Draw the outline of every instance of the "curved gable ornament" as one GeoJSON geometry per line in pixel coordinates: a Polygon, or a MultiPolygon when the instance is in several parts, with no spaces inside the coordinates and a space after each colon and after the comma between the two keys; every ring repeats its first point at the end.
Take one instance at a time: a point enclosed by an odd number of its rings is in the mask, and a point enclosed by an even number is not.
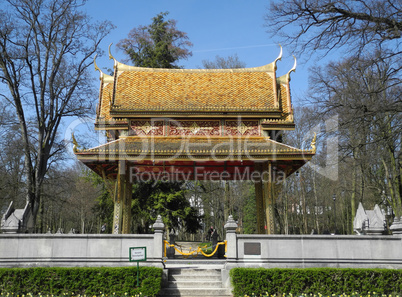
{"type": "Polygon", "coordinates": [[[108,46],[108,51],[109,59],[114,61],[114,67],[117,67],[118,63],[119,63],[116,58],[112,55],[111,51],[111,47],[113,43],[110,43],[109,48],[108,46]]]}
{"type": "Polygon", "coordinates": [[[277,79],[279,83],[284,84],[289,84],[290,80],[290,73],[296,71],[297,64],[297,60],[295,56],[293,54],[294,62],[293,67],[284,75],[281,76],[277,79]]]}
{"type": "Polygon", "coordinates": [[[99,71],[100,73],[100,80],[103,80],[106,84],[112,82],[113,82],[113,76],[106,74],[99,68],[96,62],[97,54],[96,54],[94,58],[94,65],[95,71],[99,71]]]}
{"type": "Polygon", "coordinates": [[[281,45],[282,44],[279,44],[280,50],[280,52],[278,56],[274,61],[273,63],[274,65],[274,69],[276,72],[277,68],[277,64],[276,66],[277,61],[281,60],[282,58],[283,53],[283,49],[281,45]]]}
{"type": "Polygon", "coordinates": [[[72,138],[73,148],[73,152],[75,153],[79,152],[78,147],[79,146],[76,139],[74,135],[74,132],[72,132],[72,138]]]}
{"type": "Polygon", "coordinates": [[[316,153],[316,142],[317,136],[316,132],[314,132],[314,136],[313,138],[310,147],[311,145],[311,151],[314,153],[316,153]]]}
{"type": "Polygon", "coordinates": [[[290,80],[290,74],[291,72],[295,72],[296,70],[297,64],[297,60],[295,56],[293,55],[294,60],[294,64],[291,70],[287,73],[288,79],[289,82],[290,80]]]}
{"type": "Polygon", "coordinates": [[[113,43],[110,43],[108,49],[108,53],[110,61],[112,58],[115,62],[116,60],[111,53],[111,47],[113,43]]]}
{"type": "Polygon", "coordinates": [[[94,59],[94,65],[95,71],[98,71],[102,74],[103,73],[98,66],[96,62],[97,54],[95,54],[94,59]]]}

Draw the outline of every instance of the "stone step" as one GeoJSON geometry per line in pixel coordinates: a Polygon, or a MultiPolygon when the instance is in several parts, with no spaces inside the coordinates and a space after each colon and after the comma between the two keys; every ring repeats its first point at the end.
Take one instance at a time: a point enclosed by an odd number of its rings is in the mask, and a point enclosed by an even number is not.
{"type": "Polygon", "coordinates": [[[160,297],[165,296],[178,296],[182,297],[199,296],[207,297],[208,296],[223,296],[227,297],[232,296],[230,289],[222,288],[211,288],[207,289],[201,288],[179,288],[181,289],[175,288],[165,288],[160,296],[160,297]]]}
{"type": "Polygon", "coordinates": [[[167,296],[171,297],[176,296],[184,297],[199,296],[207,297],[212,296],[216,297],[220,296],[224,297],[232,296],[230,288],[223,288],[222,285],[221,269],[216,268],[214,265],[213,268],[168,268],[168,278],[167,287],[163,288],[159,296],[167,296]]]}
{"type": "Polygon", "coordinates": [[[221,274],[221,270],[219,269],[210,269],[192,268],[169,268],[169,273],[172,274],[177,274],[196,275],[219,275],[221,274]]]}
{"type": "Polygon", "coordinates": [[[219,276],[211,275],[205,275],[201,276],[197,275],[188,275],[179,274],[175,275],[169,275],[168,278],[169,281],[204,281],[202,282],[209,281],[221,281],[221,278],[219,274],[219,276]]]}
{"type": "Polygon", "coordinates": [[[169,283],[168,287],[171,288],[218,288],[222,288],[222,283],[219,279],[219,281],[214,280],[212,281],[190,281],[192,280],[187,281],[183,281],[179,280],[181,281],[169,281],[169,283]]]}

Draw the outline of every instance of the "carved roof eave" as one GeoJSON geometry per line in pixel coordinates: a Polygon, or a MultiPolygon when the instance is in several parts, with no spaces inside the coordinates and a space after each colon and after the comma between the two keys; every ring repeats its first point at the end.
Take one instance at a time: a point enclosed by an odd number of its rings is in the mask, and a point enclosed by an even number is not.
{"type": "Polygon", "coordinates": [[[128,119],[123,117],[119,117],[113,118],[109,120],[106,119],[101,117],[101,118],[96,119],[95,124],[95,125],[102,126],[100,125],[111,126],[123,126],[125,125],[127,129],[128,121],[128,119]]]}
{"type": "Polygon", "coordinates": [[[99,131],[104,130],[127,130],[128,128],[128,124],[127,122],[117,123],[109,123],[99,122],[95,122],[95,130],[99,131]]]}
{"type": "Polygon", "coordinates": [[[140,110],[127,110],[111,109],[110,114],[113,117],[123,117],[127,118],[134,117],[176,117],[180,116],[191,117],[226,117],[241,116],[253,118],[273,118],[278,119],[282,117],[282,110],[263,110],[259,111],[247,110],[236,109],[232,110],[217,109],[203,110],[191,110],[191,109],[179,111],[175,110],[166,110],[160,109],[154,108],[156,109],[140,110]]]}
{"type": "Polygon", "coordinates": [[[275,141],[268,138],[260,137],[190,137],[140,137],[125,137],[91,149],[76,151],[75,153],[78,159],[84,162],[88,161],[105,160],[170,160],[174,159],[183,160],[201,159],[214,161],[219,160],[249,160],[253,161],[266,160],[302,160],[309,161],[315,154],[314,149],[306,150],[298,149],[275,141]],[[144,145],[144,141],[152,141],[151,145],[144,145]],[[169,148],[165,145],[169,143],[169,148]],[[230,144],[225,147],[224,144],[230,144]]]}
{"type": "Polygon", "coordinates": [[[260,123],[263,130],[294,130],[295,128],[295,124],[293,118],[293,114],[282,114],[281,119],[267,118],[262,119],[260,123]]]}
{"type": "Polygon", "coordinates": [[[237,155],[233,158],[228,159],[228,154],[216,155],[212,158],[207,154],[193,154],[190,159],[187,155],[174,155],[159,153],[147,155],[141,154],[132,154],[122,157],[118,154],[111,154],[103,155],[105,154],[84,153],[80,152],[76,154],[77,159],[83,163],[94,162],[111,162],[120,160],[131,161],[194,161],[196,160],[205,162],[206,161],[251,161],[255,162],[270,161],[280,161],[297,160],[306,162],[310,161],[315,154],[310,151],[306,151],[302,154],[283,153],[279,154],[278,153],[264,154],[253,154],[237,155]]]}
{"type": "MultiPolygon", "coordinates": [[[[294,122],[289,122],[282,119],[276,118],[272,118],[267,119],[264,113],[264,119],[260,121],[262,130],[294,130],[295,126],[294,122]]],[[[128,118],[119,120],[119,119],[107,121],[101,119],[97,119],[95,123],[95,130],[126,130],[128,127],[128,123],[130,119],[128,116],[128,118]]],[[[151,117],[148,113],[144,118],[151,117]]],[[[136,119],[141,118],[140,116],[136,115],[135,116],[136,119]]],[[[159,115],[163,118],[167,117],[164,115],[159,115]]],[[[150,115],[153,117],[157,117],[157,115],[150,115]]],[[[187,117],[191,116],[186,112],[187,117]]],[[[219,114],[219,118],[223,117],[219,114]]],[[[260,115],[257,117],[261,117],[260,115]]]]}
{"type": "Polygon", "coordinates": [[[262,130],[295,130],[295,123],[288,123],[284,122],[282,123],[278,122],[280,123],[262,123],[261,126],[262,130]]]}

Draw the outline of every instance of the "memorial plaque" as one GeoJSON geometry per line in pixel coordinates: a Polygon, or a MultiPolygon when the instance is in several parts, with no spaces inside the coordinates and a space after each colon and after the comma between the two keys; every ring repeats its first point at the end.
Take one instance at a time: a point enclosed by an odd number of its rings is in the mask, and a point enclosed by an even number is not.
{"type": "Polygon", "coordinates": [[[256,243],[252,243],[248,242],[249,243],[244,243],[244,254],[247,255],[261,255],[261,243],[257,242],[256,243]]]}

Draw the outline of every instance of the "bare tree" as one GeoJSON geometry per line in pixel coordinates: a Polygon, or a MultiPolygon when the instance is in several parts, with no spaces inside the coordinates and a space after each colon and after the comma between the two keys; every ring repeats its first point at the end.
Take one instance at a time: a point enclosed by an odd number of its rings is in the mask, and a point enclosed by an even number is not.
{"type": "Polygon", "coordinates": [[[375,203],[380,203],[384,195],[389,197],[397,216],[401,216],[402,210],[401,194],[402,190],[400,145],[401,141],[401,118],[402,104],[400,83],[402,65],[401,60],[402,2],[389,0],[341,0],[337,1],[327,0],[286,0],[281,2],[273,2],[266,17],[266,24],[270,33],[280,36],[295,47],[299,53],[310,53],[310,56],[319,51],[325,55],[339,49],[345,51],[344,59],[340,62],[332,62],[324,68],[314,67],[310,79],[310,102],[318,109],[314,114],[316,120],[323,119],[335,114],[339,115],[339,128],[338,133],[341,159],[339,165],[344,170],[339,176],[338,193],[343,197],[344,209],[343,213],[347,221],[343,229],[351,231],[350,224],[353,220],[357,202],[364,200],[370,208],[375,203]],[[350,201],[346,201],[345,196],[350,196],[350,201]]]}
{"type": "Polygon", "coordinates": [[[15,124],[11,125],[5,125],[6,129],[1,129],[0,149],[0,210],[2,214],[5,211],[12,200],[16,208],[23,208],[25,205],[24,200],[24,180],[21,174],[24,169],[23,154],[22,150],[21,137],[18,129],[18,125],[15,124]]]}
{"type": "Polygon", "coordinates": [[[302,51],[308,51],[323,50],[327,53],[333,49],[346,46],[352,55],[357,54],[369,46],[383,48],[392,45],[392,51],[389,55],[397,55],[401,53],[399,47],[402,30],[402,2],[398,0],[358,0],[354,1],[346,0],[335,1],[331,0],[286,0],[271,2],[269,13],[265,17],[268,30],[275,35],[278,34],[297,46],[302,51]]]}
{"type": "Polygon", "coordinates": [[[99,43],[113,27],[109,22],[91,24],[87,15],[79,10],[86,1],[74,0],[6,0],[0,15],[2,21],[0,25],[0,80],[2,85],[7,87],[8,91],[1,94],[4,100],[14,107],[18,119],[23,145],[26,188],[27,198],[34,223],[40,206],[42,184],[52,159],[63,147],[57,137],[57,133],[63,118],[70,116],[83,116],[91,106],[92,88],[88,68],[93,63],[91,58],[98,50],[99,43]]]}
{"type": "Polygon", "coordinates": [[[348,163],[352,173],[352,184],[349,189],[351,193],[350,217],[353,221],[357,203],[368,199],[377,203],[381,202],[383,193],[390,197],[390,202],[397,216],[402,216],[402,202],[401,195],[402,185],[401,166],[402,154],[400,148],[402,137],[402,122],[401,113],[396,109],[388,108],[396,105],[394,103],[400,101],[402,86],[393,83],[396,75],[389,61],[381,61],[369,56],[364,59],[351,58],[337,63],[331,63],[324,69],[318,67],[312,69],[311,82],[311,101],[318,109],[315,115],[318,119],[333,114],[339,114],[339,128],[337,132],[339,139],[339,150],[342,163],[348,163]]]}

